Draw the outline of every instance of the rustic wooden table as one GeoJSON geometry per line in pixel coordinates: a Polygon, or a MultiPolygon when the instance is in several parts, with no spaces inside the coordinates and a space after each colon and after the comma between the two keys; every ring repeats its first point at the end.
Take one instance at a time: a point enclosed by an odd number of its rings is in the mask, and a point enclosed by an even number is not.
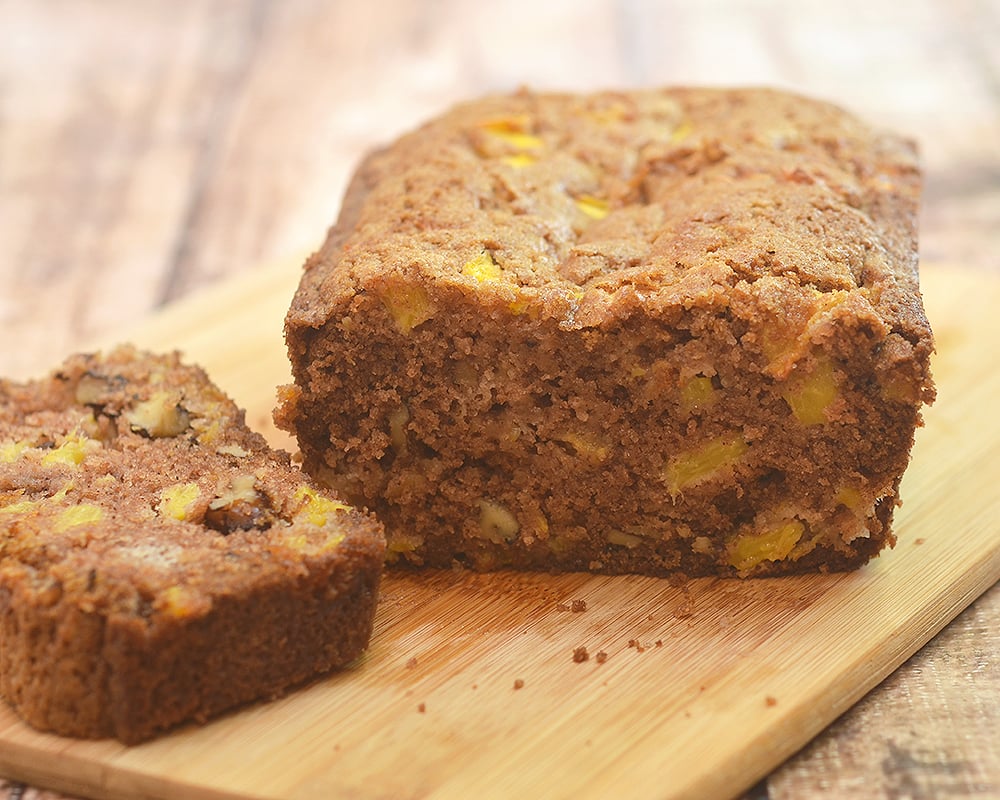
{"type": "MultiPolygon", "coordinates": [[[[926,171],[921,247],[924,261],[956,263],[1000,275],[1000,3],[995,0],[861,0],[780,2],[665,0],[505,0],[494,2],[375,0],[365,3],[342,0],[0,0],[0,374],[20,376],[41,372],[78,343],[124,325],[211,282],[276,261],[298,258],[317,244],[335,214],[346,179],[359,155],[461,98],[523,84],[565,89],[686,83],[777,85],[825,97],[920,140],[926,171]]],[[[994,587],[872,693],[751,793],[754,798],[858,797],[873,798],[1000,797],[1000,588],[994,587]]],[[[0,797],[51,798],[56,794],[0,781],[0,797]]]]}

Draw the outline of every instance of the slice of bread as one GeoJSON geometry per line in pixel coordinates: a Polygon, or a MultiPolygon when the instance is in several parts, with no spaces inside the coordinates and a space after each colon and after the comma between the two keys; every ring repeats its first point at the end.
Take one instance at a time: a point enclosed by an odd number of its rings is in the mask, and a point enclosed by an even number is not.
{"type": "Polygon", "coordinates": [[[22,384],[0,381],[0,693],[27,722],[41,729],[78,737],[114,737],[133,744],[187,720],[204,720],[240,704],[273,696],[355,658],[368,646],[384,552],[382,529],[371,517],[316,489],[282,452],[275,451],[245,425],[242,411],[196,367],[184,365],[177,355],[153,355],[124,346],[105,355],[75,355],[47,378],[22,384]]]}

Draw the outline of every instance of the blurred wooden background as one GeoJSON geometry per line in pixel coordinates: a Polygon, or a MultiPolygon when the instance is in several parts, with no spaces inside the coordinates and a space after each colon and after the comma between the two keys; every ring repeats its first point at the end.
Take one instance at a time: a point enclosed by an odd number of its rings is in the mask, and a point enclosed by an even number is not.
{"type": "MultiPolygon", "coordinates": [[[[20,376],[42,372],[73,347],[222,278],[277,262],[297,263],[319,240],[335,216],[346,180],[360,155],[464,97],[522,85],[569,90],[668,84],[768,84],[822,96],[920,141],[926,172],[921,258],[1000,274],[1000,3],[996,0],[869,0],[758,2],[751,0],[426,0],[139,0],[0,0],[0,374],[20,376]]],[[[872,798],[1000,797],[1000,591],[995,587],[872,694],[753,792],[757,798],[847,797],[872,798]]],[[[0,784],[0,795],[37,797],[36,790],[0,784]]],[[[997,369],[996,348],[986,345],[984,367],[997,369]]]]}

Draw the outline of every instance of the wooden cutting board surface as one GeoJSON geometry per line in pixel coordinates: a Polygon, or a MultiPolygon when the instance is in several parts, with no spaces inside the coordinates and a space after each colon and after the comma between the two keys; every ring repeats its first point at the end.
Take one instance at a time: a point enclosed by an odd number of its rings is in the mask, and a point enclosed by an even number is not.
{"type": "MultiPolygon", "coordinates": [[[[744,581],[703,579],[683,584],[643,577],[439,574],[386,576],[371,649],[356,665],[270,704],[255,705],[202,727],[192,726],[132,749],[110,741],[75,741],[34,732],[0,707],[0,774],[72,792],[103,797],[219,798],[224,797],[368,798],[700,798],[738,794],[790,756],[901,663],[1000,577],[1000,420],[995,412],[1000,394],[1000,279],[939,266],[922,270],[926,304],[939,344],[934,369],[940,395],[918,436],[897,519],[898,546],[853,574],[744,581]],[[587,648],[587,661],[573,658],[577,648],[587,648]]],[[[248,420],[280,445],[291,446],[269,423],[275,386],[289,378],[279,329],[299,271],[283,264],[245,277],[178,305],[123,336],[156,349],[180,348],[248,409],[248,420]]]]}

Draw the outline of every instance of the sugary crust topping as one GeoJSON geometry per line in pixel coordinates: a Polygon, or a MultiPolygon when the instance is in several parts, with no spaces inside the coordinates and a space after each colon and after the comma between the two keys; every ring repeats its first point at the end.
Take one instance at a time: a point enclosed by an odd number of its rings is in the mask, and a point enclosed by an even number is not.
{"type": "Polygon", "coordinates": [[[370,157],[360,170],[326,246],[311,261],[288,318],[290,331],[320,326],[347,309],[358,294],[374,290],[385,301],[401,329],[414,328],[435,314],[434,286],[457,288],[476,296],[485,308],[558,319],[564,328],[601,327],[635,311],[720,304],[735,286],[760,296],[838,292],[856,294],[879,324],[914,344],[931,338],[917,292],[915,230],[920,178],[915,148],[908,140],[874,131],[835,106],[774,90],[669,89],[579,96],[520,92],[463,104],[370,157]]]}
{"type": "Polygon", "coordinates": [[[75,355],[49,378],[22,384],[0,381],[0,578],[55,601],[70,599],[84,610],[173,618],[206,612],[215,596],[308,570],[311,560],[336,559],[341,541],[357,533],[378,538],[376,526],[358,511],[317,492],[283,454],[270,450],[262,438],[245,427],[242,412],[197,368],[182,364],[177,355],[157,356],[122,347],[105,355],[75,355]]]}

